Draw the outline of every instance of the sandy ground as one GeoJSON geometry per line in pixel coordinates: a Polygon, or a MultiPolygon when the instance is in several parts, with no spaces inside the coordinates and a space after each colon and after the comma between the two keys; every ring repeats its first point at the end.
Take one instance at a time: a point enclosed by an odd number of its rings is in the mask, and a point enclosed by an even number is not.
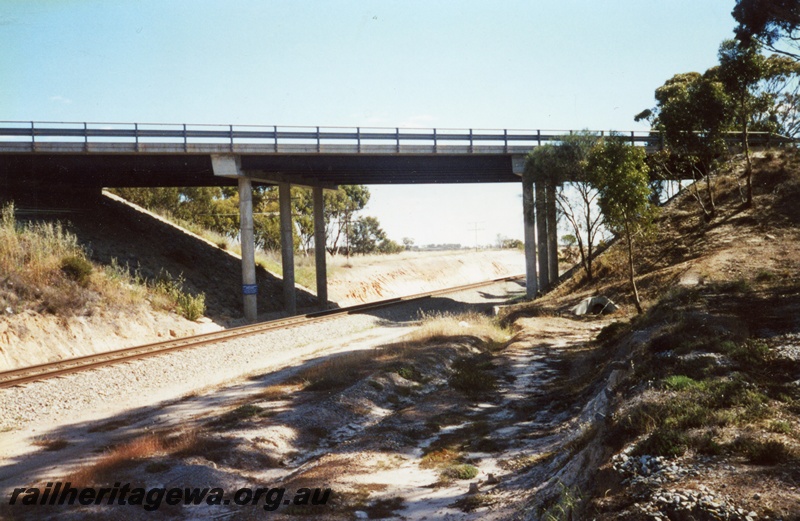
{"type": "MultiPolygon", "coordinates": [[[[55,425],[32,425],[29,431],[5,437],[5,462],[12,462],[0,478],[0,488],[62,479],[75,469],[93,463],[103,450],[149,432],[190,432],[199,430],[214,437],[210,448],[195,455],[156,457],[117,470],[113,479],[157,486],[220,486],[232,491],[241,486],[330,487],[335,501],[315,513],[317,518],[350,519],[360,516],[412,519],[479,519],[506,518],[522,507],[541,482],[542,473],[576,425],[574,411],[552,410],[541,400],[548,387],[561,376],[558,368],[551,367],[547,355],[554,350],[573,349],[590,340],[604,323],[552,319],[526,319],[525,332],[517,335],[510,345],[493,359],[500,386],[490,399],[470,398],[447,387],[444,360],[476,352],[469,340],[451,340],[422,354],[420,370],[432,380],[419,385],[392,372],[380,371],[359,379],[336,393],[293,392],[293,375],[311,361],[340,351],[349,355],[357,351],[395,344],[410,329],[384,326],[338,340],[335,347],[318,344],[304,349],[276,363],[273,371],[218,387],[204,388],[184,398],[174,396],[143,414],[128,415],[122,410],[105,410],[101,418],[88,411],[55,425]],[[425,466],[423,456],[434,445],[446,446],[450,438],[469,445],[462,457],[479,469],[477,477],[442,481],[438,469],[425,466]],[[260,408],[271,414],[209,429],[242,405],[260,408]],[[30,444],[37,436],[63,437],[69,445],[55,453],[30,444]],[[154,474],[142,469],[156,461],[167,470],[154,474]],[[481,490],[478,496],[467,494],[471,482],[481,490]],[[282,395],[265,394],[266,390],[286,387],[282,395]],[[477,510],[464,505],[474,499],[477,510]]],[[[237,507],[207,510],[204,506],[148,512],[125,508],[126,519],[187,519],[217,515],[246,518],[253,513],[237,507]]],[[[103,518],[117,509],[73,509],[57,512],[72,519],[103,518]]],[[[293,519],[279,510],[270,517],[293,519]]]]}
{"type": "Polygon", "coordinates": [[[0,323],[0,371],[40,364],[179,337],[198,334],[221,328],[205,317],[193,322],[173,314],[154,311],[145,304],[134,309],[106,312],[100,311],[92,316],[76,316],[64,318],[40,314],[30,310],[11,317],[5,317],[0,323]]]}
{"type": "MultiPolygon", "coordinates": [[[[433,437],[421,440],[417,448],[407,447],[393,455],[385,451],[365,448],[359,456],[347,448],[381,439],[372,429],[378,420],[412,426],[402,412],[408,408],[389,405],[389,388],[393,385],[387,380],[376,413],[357,418],[349,408],[366,400],[365,391],[376,391],[366,379],[357,381],[344,392],[331,395],[311,393],[295,401],[264,403],[264,389],[285,384],[299,370],[307,369],[337,353],[348,354],[396,344],[399,338],[410,331],[411,324],[387,322],[382,325],[342,337],[330,338],[269,358],[268,369],[249,374],[247,378],[209,386],[217,375],[198,374],[194,388],[166,389],[156,395],[139,397],[135,411],[117,400],[30,423],[23,429],[0,434],[0,454],[3,462],[0,477],[0,489],[60,479],[76,469],[91,463],[107,448],[150,432],[196,430],[244,403],[257,403],[283,416],[270,424],[235,432],[233,438],[248,445],[267,443],[274,457],[284,456],[288,463],[280,469],[264,468],[257,474],[233,464],[230,468],[207,460],[201,465],[195,457],[176,464],[169,470],[172,477],[154,476],[159,481],[188,480],[198,485],[205,479],[214,479],[221,487],[256,480],[260,483],[282,481],[295,483],[310,476],[311,469],[329,468],[334,460],[339,478],[321,480],[346,495],[348,490],[377,486],[394,495],[402,495],[417,505],[407,513],[415,519],[447,510],[454,497],[463,495],[464,482],[437,489],[426,488],[436,477],[435,471],[419,469],[418,462],[422,447],[433,441],[433,437]],[[311,425],[331,436],[329,440],[309,439],[295,435],[311,425]],[[57,439],[67,440],[67,446],[54,453],[43,448],[39,441],[57,439]],[[390,462],[404,462],[382,472],[374,472],[388,457],[390,462]]],[[[507,399],[515,401],[536,376],[534,359],[542,356],[519,347],[509,350],[509,370],[516,375],[507,399]]],[[[489,405],[476,403],[469,407],[477,415],[489,415],[500,420],[505,416],[503,403],[489,405]]],[[[465,405],[463,397],[437,394],[435,385],[429,389],[432,399],[444,401],[430,406],[465,405]]],[[[506,291],[518,292],[518,284],[505,284],[488,290],[496,303],[506,291]]],[[[496,464],[488,461],[481,467],[483,472],[500,472],[496,464]]],[[[403,380],[397,374],[376,375],[373,379],[403,380]]],[[[198,349],[198,356],[204,356],[201,351],[213,352],[213,345],[198,349]]],[[[585,334],[579,325],[570,329],[571,334],[585,334]]],[[[242,447],[232,446],[229,454],[238,454],[242,447]]],[[[88,512],[75,509],[74,514],[81,518],[88,512]]],[[[571,338],[562,337],[560,342],[568,342],[571,338]]],[[[465,346],[462,351],[469,352],[472,348],[465,346]]],[[[400,388],[409,383],[399,381],[400,388]]]]}
{"type": "Polygon", "coordinates": [[[464,250],[441,252],[405,252],[397,255],[373,256],[352,259],[352,267],[346,267],[346,261],[339,256],[331,261],[333,273],[329,281],[329,297],[343,306],[401,296],[488,280],[507,276],[525,274],[524,252],[520,250],[488,250],[482,251],[464,250]]]}

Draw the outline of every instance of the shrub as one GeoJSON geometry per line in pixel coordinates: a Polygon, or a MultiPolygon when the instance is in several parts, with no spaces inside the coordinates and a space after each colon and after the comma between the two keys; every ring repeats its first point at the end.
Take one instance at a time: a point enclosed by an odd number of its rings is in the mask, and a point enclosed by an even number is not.
{"type": "Polygon", "coordinates": [[[681,375],[673,375],[664,379],[663,383],[668,389],[675,390],[681,390],[697,388],[700,386],[697,381],[687,376],[681,375]]]}
{"type": "Polygon", "coordinates": [[[443,477],[462,480],[471,479],[477,476],[478,470],[475,466],[468,464],[452,464],[444,467],[440,472],[443,477]]]}
{"type": "Polygon", "coordinates": [[[792,426],[788,421],[780,420],[774,420],[770,425],[770,430],[773,432],[783,434],[791,434],[792,430],[792,426]]]}
{"type": "Polygon", "coordinates": [[[205,311],[205,296],[203,293],[196,295],[192,295],[188,293],[181,292],[177,297],[178,312],[183,316],[189,320],[194,321],[202,317],[205,311]]]}
{"type": "Polygon", "coordinates": [[[616,338],[630,329],[630,325],[631,324],[619,321],[615,321],[602,328],[599,334],[597,335],[596,340],[601,343],[605,343],[616,338]]]}
{"type": "Polygon", "coordinates": [[[692,448],[699,453],[707,455],[721,455],[724,451],[724,446],[715,440],[714,434],[709,431],[698,436],[694,436],[689,439],[689,443],[692,448]]]}
{"type": "Polygon", "coordinates": [[[246,404],[240,406],[221,415],[209,423],[209,426],[226,429],[235,428],[243,421],[258,415],[265,410],[261,407],[250,404],[246,404]]]}
{"type": "Polygon", "coordinates": [[[732,343],[725,343],[724,348],[724,352],[733,360],[745,366],[755,366],[764,364],[767,360],[770,354],[769,346],[763,341],[758,339],[750,339],[739,345],[732,343]]]}
{"type": "Polygon", "coordinates": [[[91,263],[87,261],[84,257],[76,255],[71,255],[62,259],[60,267],[61,271],[70,279],[84,286],[86,286],[93,271],[93,267],[91,263]]]}
{"type": "Polygon", "coordinates": [[[495,390],[497,383],[497,377],[488,370],[493,367],[490,361],[482,361],[480,356],[456,360],[453,364],[454,371],[449,380],[450,386],[470,396],[474,397],[495,390]]]}
{"type": "Polygon", "coordinates": [[[761,282],[771,282],[776,278],[776,274],[774,272],[764,269],[760,269],[756,275],[756,281],[761,282]]]}
{"type": "Polygon", "coordinates": [[[732,445],[733,450],[747,457],[748,461],[753,464],[764,465],[775,465],[786,461],[790,459],[794,456],[793,452],[782,442],[778,440],[766,440],[768,441],[757,440],[750,437],[740,437],[735,440],[732,445]]]}
{"type": "Polygon", "coordinates": [[[356,351],[333,355],[320,362],[306,367],[300,370],[295,377],[297,382],[303,382],[303,391],[320,391],[333,392],[350,386],[373,370],[376,364],[377,353],[373,350],[360,350],[356,351]]]}
{"type": "Polygon", "coordinates": [[[577,518],[576,513],[583,499],[580,491],[577,487],[571,488],[566,486],[562,483],[558,483],[561,488],[558,497],[553,500],[542,513],[540,518],[544,521],[570,521],[577,518]]]}
{"type": "Polygon", "coordinates": [[[402,366],[396,370],[396,373],[404,379],[420,383],[425,383],[425,379],[423,375],[416,368],[412,366],[402,366]]]}
{"type": "Polygon", "coordinates": [[[657,429],[648,437],[637,445],[634,451],[634,455],[642,455],[646,454],[655,456],[674,457],[680,456],[684,454],[688,446],[688,439],[685,433],[677,429],[663,427],[657,429]]]}
{"type": "Polygon", "coordinates": [[[190,320],[196,320],[202,316],[205,311],[205,295],[201,293],[197,295],[192,295],[183,289],[184,279],[180,275],[176,280],[169,272],[162,271],[158,277],[154,287],[155,291],[166,297],[170,303],[167,307],[172,307],[181,315],[190,320]]]}

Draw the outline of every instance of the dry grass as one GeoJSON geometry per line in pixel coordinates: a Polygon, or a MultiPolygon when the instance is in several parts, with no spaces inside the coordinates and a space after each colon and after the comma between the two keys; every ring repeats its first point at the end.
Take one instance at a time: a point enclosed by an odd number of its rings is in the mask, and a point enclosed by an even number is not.
{"type": "Polygon", "coordinates": [[[69,315],[82,312],[91,301],[95,299],[94,282],[98,277],[74,235],[68,232],[61,223],[17,224],[13,203],[4,206],[0,215],[0,272],[5,276],[0,283],[0,305],[16,313],[31,308],[59,315],[69,315]]]}
{"type": "Polygon", "coordinates": [[[478,470],[476,467],[463,461],[463,456],[460,451],[455,450],[451,448],[442,448],[427,453],[421,459],[419,464],[420,468],[427,469],[436,469],[439,475],[439,481],[436,485],[443,485],[454,480],[462,480],[471,479],[477,476],[478,470]]]}
{"type": "Polygon", "coordinates": [[[291,399],[293,394],[303,389],[303,384],[280,383],[268,386],[258,393],[257,398],[266,401],[279,401],[291,399]]]}
{"type": "Polygon", "coordinates": [[[461,337],[469,336],[479,338],[489,350],[496,350],[504,346],[511,336],[510,331],[500,326],[490,317],[477,313],[443,314],[422,315],[420,326],[403,339],[409,342],[422,343],[444,338],[461,337]]]}
{"type": "Polygon", "coordinates": [[[43,437],[35,439],[32,443],[35,446],[41,447],[47,451],[57,451],[67,447],[70,443],[68,441],[60,438],[55,438],[43,437]]]}
{"type": "Polygon", "coordinates": [[[0,221],[0,269],[4,273],[18,275],[22,281],[34,286],[41,287],[59,276],[62,260],[69,257],[84,258],[85,254],[74,235],[70,233],[59,223],[44,223],[24,225],[17,225],[15,218],[15,210],[12,203],[3,207],[0,221]]]}
{"type": "Polygon", "coordinates": [[[15,313],[28,309],[64,316],[89,313],[94,306],[109,309],[126,309],[149,301],[154,308],[175,311],[192,320],[197,318],[204,312],[204,295],[189,295],[182,289],[181,280],[168,277],[150,284],[128,266],[121,266],[114,259],[109,266],[98,266],[91,262],[75,236],[61,222],[17,223],[14,206],[11,202],[2,208],[0,215],[0,272],[4,277],[0,282],[0,306],[15,313]]]}
{"type": "Polygon", "coordinates": [[[64,481],[69,481],[74,486],[95,486],[104,483],[122,469],[132,466],[143,460],[155,457],[165,457],[171,454],[188,451],[204,441],[196,433],[187,431],[172,434],[166,433],[145,435],[111,448],[96,461],[77,470],[64,478],[64,481]]]}
{"type": "Polygon", "coordinates": [[[447,338],[477,338],[482,346],[491,351],[497,350],[504,346],[510,336],[508,331],[498,326],[488,317],[474,313],[453,315],[433,315],[424,317],[419,327],[402,339],[400,343],[375,349],[355,351],[331,356],[320,362],[304,368],[293,379],[292,384],[302,384],[304,389],[310,391],[329,391],[342,389],[378,370],[392,370],[407,379],[417,382],[425,382],[424,376],[414,364],[419,362],[422,355],[421,349],[431,342],[447,338]]]}
{"type": "Polygon", "coordinates": [[[331,356],[323,361],[307,367],[298,372],[293,383],[302,383],[305,391],[328,391],[341,389],[350,385],[377,369],[377,363],[384,353],[379,350],[370,349],[345,353],[331,356]]]}

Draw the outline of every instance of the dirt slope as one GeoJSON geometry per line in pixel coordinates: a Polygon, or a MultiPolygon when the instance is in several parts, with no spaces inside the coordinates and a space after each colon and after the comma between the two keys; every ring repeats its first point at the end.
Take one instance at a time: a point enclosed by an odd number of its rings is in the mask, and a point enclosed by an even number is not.
{"type": "MultiPolygon", "coordinates": [[[[800,214],[797,203],[800,192],[800,162],[795,154],[762,155],[756,162],[754,208],[748,208],[740,201],[741,162],[717,182],[718,215],[706,223],[690,193],[682,195],[663,211],[651,240],[641,242],[637,262],[639,288],[646,300],[647,312],[606,330],[596,349],[611,349],[615,354],[603,363],[619,368],[620,385],[607,393],[611,399],[610,410],[595,426],[596,431],[581,453],[595,456],[594,464],[564,481],[566,489],[541,499],[540,505],[566,506],[588,518],[608,520],[683,519],[800,519],[800,254],[800,214]]],[[[624,275],[624,256],[613,248],[598,261],[598,280],[591,283],[579,277],[567,282],[533,306],[519,306],[510,316],[564,312],[580,296],[604,294],[621,303],[628,314],[633,312],[624,275]]]]}

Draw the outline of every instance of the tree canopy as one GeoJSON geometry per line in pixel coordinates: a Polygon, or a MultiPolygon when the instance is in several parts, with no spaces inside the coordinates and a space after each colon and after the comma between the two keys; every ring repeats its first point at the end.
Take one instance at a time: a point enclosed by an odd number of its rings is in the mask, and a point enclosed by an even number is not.
{"type": "Polygon", "coordinates": [[[326,192],[324,196],[326,236],[328,241],[327,249],[331,255],[335,255],[339,250],[341,240],[347,238],[347,230],[351,226],[355,213],[364,209],[369,201],[370,195],[369,189],[363,185],[346,185],[332,192],[326,192]]]}
{"type": "Polygon", "coordinates": [[[800,54],[777,48],[776,44],[783,41],[792,47],[800,50],[800,3],[795,0],[738,0],[731,14],[738,23],[734,31],[738,40],[746,45],[755,40],[776,52],[800,59],[800,54]]]}

